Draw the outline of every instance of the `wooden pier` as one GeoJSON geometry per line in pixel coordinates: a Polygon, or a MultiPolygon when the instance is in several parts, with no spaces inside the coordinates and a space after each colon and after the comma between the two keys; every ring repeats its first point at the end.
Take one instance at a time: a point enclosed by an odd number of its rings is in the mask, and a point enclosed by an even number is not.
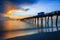
{"type": "Polygon", "coordinates": [[[48,13],[41,12],[37,14],[39,15],[34,16],[21,19],[21,21],[24,21],[35,25],[35,28],[38,29],[38,32],[50,32],[54,32],[54,28],[56,28],[56,31],[59,31],[58,22],[60,14],[60,11],[56,11],[48,13]],[[53,19],[56,20],[55,23],[55,27],[52,25],[54,25],[53,22],[54,24],[53,19]],[[49,20],[51,20],[51,24],[49,22],[49,20]],[[44,20],[45,23],[43,23],[44,20]],[[55,19],[54,17],[55,15],[55,19]],[[51,26],[49,26],[50,24],[51,26]],[[51,31],[50,30],[51,27],[51,31]],[[44,30],[45,30],[46,31],[44,31],[44,30]]]}

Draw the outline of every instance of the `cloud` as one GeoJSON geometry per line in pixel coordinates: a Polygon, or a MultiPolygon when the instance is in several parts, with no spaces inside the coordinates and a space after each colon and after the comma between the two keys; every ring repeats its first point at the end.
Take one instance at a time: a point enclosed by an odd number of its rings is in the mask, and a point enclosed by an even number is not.
{"type": "MultiPolygon", "coordinates": [[[[17,6],[18,7],[17,5],[20,5],[25,3],[30,4],[33,4],[37,2],[39,0],[0,0],[0,14],[5,12],[6,8],[5,10],[5,3],[6,1],[12,4],[13,5],[17,6]]],[[[26,5],[27,4],[25,4],[25,5],[26,5]]]]}

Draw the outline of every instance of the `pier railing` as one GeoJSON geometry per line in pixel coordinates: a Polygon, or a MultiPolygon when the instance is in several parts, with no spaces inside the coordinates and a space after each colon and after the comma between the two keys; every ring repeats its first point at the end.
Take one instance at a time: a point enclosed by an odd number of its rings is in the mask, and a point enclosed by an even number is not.
{"type": "Polygon", "coordinates": [[[55,11],[53,12],[43,14],[45,13],[43,12],[37,14],[39,15],[34,16],[21,19],[21,20],[29,23],[34,24],[35,28],[38,29],[38,32],[50,32],[59,31],[60,29],[59,30],[60,26],[57,24],[59,23],[60,15],[60,11],[55,11]]]}

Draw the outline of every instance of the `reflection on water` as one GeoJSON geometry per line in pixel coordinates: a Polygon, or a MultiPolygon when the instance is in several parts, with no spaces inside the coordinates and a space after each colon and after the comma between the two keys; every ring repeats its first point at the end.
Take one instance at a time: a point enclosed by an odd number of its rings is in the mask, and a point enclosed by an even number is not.
{"type": "Polygon", "coordinates": [[[5,39],[10,38],[16,37],[19,36],[23,36],[33,34],[38,32],[34,30],[33,31],[31,30],[27,31],[18,31],[10,32],[6,32],[4,36],[5,39]]]}
{"type": "MultiPolygon", "coordinates": [[[[22,22],[19,20],[20,21],[12,20],[8,20],[6,21],[0,21],[0,27],[3,27],[4,35],[4,39],[10,38],[18,36],[22,36],[32,34],[37,33],[37,31],[35,30],[31,31],[33,30],[29,30],[27,29],[34,28],[33,26],[27,23],[22,22]]],[[[1,28],[1,30],[2,30],[2,29],[1,28]]]]}
{"type": "Polygon", "coordinates": [[[4,30],[3,28],[4,32],[6,30],[12,30],[13,26],[12,25],[12,21],[3,21],[4,30]]]}
{"type": "MultiPolygon", "coordinates": [[[[13,38],[13,37],[22,36],[28,35],[36,33],[38,33],[38,31],[33,29],[35,29],[35,25],[34,27],[32,24],[25,22],[21,22],[20,20],[16,21],[18,20],[6,20],[4,21],[0,21],[0,31],[4,31],[4,39],[13,38]]],[[[55,22],[54,21],[57,21],[55,20],[52,21],[54,22],[53,24],[55,28],[54,29],[55,32],[56,30],[55,22]]],[[[52,32],[51,28],[46,29],[48,28],[45,28],[44,31],[48,30],[49,29],[51,33],[51,30],[52,32]]],[[[51,27],[50,23],[51,25],[51,20],[49,20],[49,24],[51,27]]],[[[60,25],[60,21],[58,19],[58,25],[60,25]]],[[[44,21],[45,22],[44,20],[43,25],[44,26],[45,25],[44,21]]],[[[1,35],[2,33],[3,32],[0,33],[1,35]]],[[[40,20],[39,23],[40,25],[40,20]]],[[[37,24],[38,24],[38,23],[37,22],[37,24]]],[[[60,31],[60,28],[59,29],[60,31]]],[[[39,30],[40,30],[40,29],[39,28],[39,30]]]]}

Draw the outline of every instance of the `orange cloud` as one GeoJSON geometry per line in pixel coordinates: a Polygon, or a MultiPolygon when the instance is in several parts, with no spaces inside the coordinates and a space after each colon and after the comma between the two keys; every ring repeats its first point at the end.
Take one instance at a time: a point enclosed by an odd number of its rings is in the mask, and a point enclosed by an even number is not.
{"type": "Polygon", "coordinates": [[[24,11],[24,9],[21,9],[20,7],[20,9],[16,7],[17,6],[12,4],[12,3],[6,1],[5,4],[5,14],[9,15],[14,11],[24,11]]]}

